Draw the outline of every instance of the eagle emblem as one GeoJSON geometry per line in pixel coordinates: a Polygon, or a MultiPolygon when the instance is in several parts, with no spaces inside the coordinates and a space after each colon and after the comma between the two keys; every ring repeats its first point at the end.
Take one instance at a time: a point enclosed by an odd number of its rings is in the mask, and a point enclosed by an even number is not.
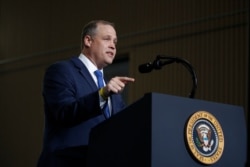
{"type": "Polygon", "coordinates": [[[202,124],[200,125],[196,128],[196,129],[198,136],[198,138],[197,145],[202,148],[204,152],[212,151],[211,150],[212,145],[213,147],[214,141],[215,140],[211,140],[211,134],[212,132],[210,128],[206,124],[202,124]]]}
{"type": "Polygon", "coordinates": [[[187,123],[186,128],[186,142],[189,149],[192,155],[193,156],[200,162],[208,165],[216,163],[221,157],[223,153],[224,147],[224,136],[222,127],[221,127],[219,122],[210,112],[204,111],[197,111],[191,115],[187,123]]]}

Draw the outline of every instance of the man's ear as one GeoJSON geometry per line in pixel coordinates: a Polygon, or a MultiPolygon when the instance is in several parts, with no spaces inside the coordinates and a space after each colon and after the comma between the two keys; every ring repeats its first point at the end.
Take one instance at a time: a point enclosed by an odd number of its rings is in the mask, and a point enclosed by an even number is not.
{"type": "Polygon", "coordinates": [[[92,42],[92,40],[91,36],[87,35],[86,35],[83,40],[84,40],[84,44],[86,47],[90,47],[92,42]]]}

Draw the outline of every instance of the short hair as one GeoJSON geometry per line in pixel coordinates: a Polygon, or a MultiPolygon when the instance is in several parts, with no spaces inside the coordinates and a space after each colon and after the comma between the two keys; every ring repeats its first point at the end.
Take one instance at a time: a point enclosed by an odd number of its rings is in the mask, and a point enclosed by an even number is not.
{"type": "Polygon", "coordinates": [[[98,24],[109,25],[113,27],[114,29],[115,27],[114,23],[108,21],[102,20],[94,20],[92,21],[91,21],[84,26],[82,30],[81,37],[81,49],[83,49],[83,40],[86,35],[88,35],[92,37],[93,36],[96,34],[96,31],[98,24]]]}

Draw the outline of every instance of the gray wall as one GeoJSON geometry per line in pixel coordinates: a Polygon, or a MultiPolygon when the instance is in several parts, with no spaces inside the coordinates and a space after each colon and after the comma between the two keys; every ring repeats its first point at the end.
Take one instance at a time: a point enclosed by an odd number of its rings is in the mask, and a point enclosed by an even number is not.
{"type": "Polygon", "coordinates": [[[121,55],[128,55],[129,63],[129,75],[136,78],[136,82],[128,87],[128,100],[130,104],[148,92],[159,92],[181,96],[187,96],[191,87],[191,78],[188,72],[179,64],[172,64],[159,71],[154,71],[149,74],[140,74],[137,69],[138,65],[153,60],[157,54],[161,54],[181,57],[186,59],[195,67],[198,78],[198,88],[195,98],[200,99],[243,106],[247,114],[248,110],[249,94],[249,34],[248,19],[249,11],[247,0],[164,0],[144,1],[134,0],[118,1],[112,0],[100,1],[96,0],[88,1],[82,1],[76,0],[71,2],[67,1],[51,0],[36,1],[30,0],[19,1],[0,0],[0,113],[0,166],[7,167],[34,167],[40,152],[43,129],[43,106],[41,93],[42,81],[45,68],[54,61],[68,58],[79,53],[80,37],[82,27],[87,22],[93,19],[105,19],[115,23],[119,38],[117,58],[121,55]]]}

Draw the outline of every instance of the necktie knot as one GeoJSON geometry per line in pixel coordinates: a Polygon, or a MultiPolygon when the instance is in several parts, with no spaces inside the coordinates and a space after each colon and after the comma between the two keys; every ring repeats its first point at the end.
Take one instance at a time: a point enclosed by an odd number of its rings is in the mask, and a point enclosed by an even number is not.
{"type": "Polygon", "coordinates": [[[102,77],[102,72],[99,70],[97,70],[94,72],[97,77],[102,77]]]}

